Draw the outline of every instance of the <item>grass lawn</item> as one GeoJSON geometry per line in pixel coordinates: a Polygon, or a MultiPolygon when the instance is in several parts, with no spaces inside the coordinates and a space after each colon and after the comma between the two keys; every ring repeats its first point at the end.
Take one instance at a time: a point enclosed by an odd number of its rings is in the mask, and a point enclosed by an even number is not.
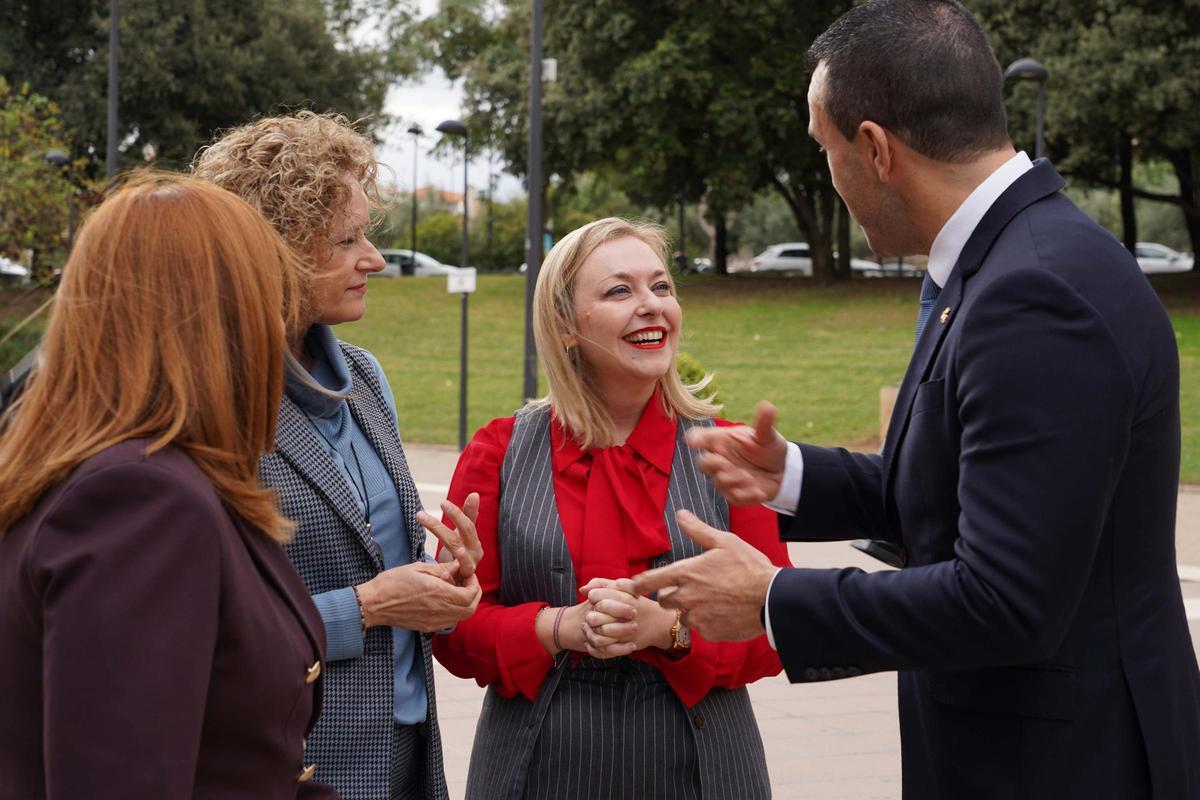
{"type": "MultiPolygon", "coordinates": [[[[879,387],[900,382],[911,351],[918,281],[900,279],[862,280],[831,287],[815,286],[808,280],[741,275],[723,279],[709,276],[687,278],[679,288],[685,315],[683,347],[714,373],[729,418],[748,420],[758,399],[771,399],[780,409],[780,428],[789,438],[866,450],[878,449],[879,387]]],[[[458,393],[459,297],[446,292],[444,280],[373,278],[370,283],[366,320],[339,327],[338,335],[373,352],[380,359],[394,390],[404,439],[416,442],[455,443],[457,435],[458,393]]],[[[481,276],[470,304],[469,434],[494,417],[511,414],[521,403],[524,276],[481,276]]],[[[1181,358],[1183,426],[1183,481],[1200,483],[1200,275],[1160,276],[1154,279],[1177,331],[1181,358]]]]}

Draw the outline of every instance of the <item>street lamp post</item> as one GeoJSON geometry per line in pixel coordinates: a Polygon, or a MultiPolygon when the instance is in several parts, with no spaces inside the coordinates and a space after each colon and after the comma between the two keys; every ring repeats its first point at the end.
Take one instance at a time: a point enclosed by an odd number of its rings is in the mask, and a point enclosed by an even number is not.
{"type": "Polygon", "coordinates": [[[418,181],[417,177],[418,161],[419,137],[424,133],[419,125],[415,124],[406,130],[414,138],[413,176],[411,204],[412,202],[411,225],[411,262],[412,268],[415,272],[417,245],[417,218],[418,214],[417,203],[417,193],[418,181]]]}
{"type": "Polygon", "coordinates": [[[1005,80],[1011,79],[1020,80],[1037,80],[1035,158],[1042,158],[1045,153],[1044,133],[1045,87],[1048,72],[1042,64],[1033,58],[1025,57],[1015,61],[1008,66],[1004,73],[1005,80]]]}
{"type": "MultiPolygon", "coordinates": [[[[463,140],[464,168],[463,216],[460,267],[464,272],[469,266],[468,223],[468,200],[469,190],[468,175],[469,153],[469,138],[467,129],[463,123],[457,120],[446,120],[439,124],[435,130],[447,135],[461,136],[463,140]]],[[[461,296],[460,372],[460,404],[458,441],[460,452],[466,446],[468,355],[468,292],[462,291],[461,296]]]]}
{"type": "Polygon", "coordinates": [[[541,268],[544,221],[542,202],[542,130],[543,0],[532,0],[532,19],[530,61],[531,70],[527,183],[528,201],[527,205],[525,323],[523,398],[527,401],[537,396],[537,358],[533,330],[533,301],[538,274],[541,268]]]}
{"type": "Polygon", "coordinates": [[[119,58],[118,13],[118,0],[111,0],[110,7],[109,54],[108,73],[107,128],[106,177],[111,181],[117,170],[118,140],[118,70],[119,58]]]}

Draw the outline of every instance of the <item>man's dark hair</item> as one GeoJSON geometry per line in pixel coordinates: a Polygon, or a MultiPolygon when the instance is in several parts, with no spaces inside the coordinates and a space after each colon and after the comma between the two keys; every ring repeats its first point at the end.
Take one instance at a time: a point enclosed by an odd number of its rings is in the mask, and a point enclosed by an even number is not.
{"type": "Polygon", "coordinates": [[[862,121],[870,120],[888,129],[913,149],[931,159],[946,162],[964,162],[1010,143],[1003,100],[1003,75],[986,37],[973,16],[956,0],[872,0],[847,11],[816,39],[805,56],[810,72],[823,63],[828,71],[822,108],[846,139],[853,139],[862,121]]]}

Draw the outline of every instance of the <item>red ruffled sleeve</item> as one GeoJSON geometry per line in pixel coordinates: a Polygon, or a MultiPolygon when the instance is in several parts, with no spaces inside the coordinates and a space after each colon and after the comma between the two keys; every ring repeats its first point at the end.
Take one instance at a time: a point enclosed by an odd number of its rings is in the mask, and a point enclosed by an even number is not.
{"type": "Polygon", "coordinates": [[[514,417],[496,419],[477,432],[460,457],[446,497],[460,507],[470,491],[480,493],[480,506],[476,527],[484,553],[476,571],[483,593],[476,614],[458,624],[451,633],[433,637],[433,653],[451,673],[464,678],[474,678],[480,686],[494,686],[503,697],[510,698],[519,693],[533,701],[553,661],[536,637],[533,621],[538,609],[549,604],[541,602],[506,607],[499,602],[500,574],[498,530],[500,469],[512,434],[514,417]]]}

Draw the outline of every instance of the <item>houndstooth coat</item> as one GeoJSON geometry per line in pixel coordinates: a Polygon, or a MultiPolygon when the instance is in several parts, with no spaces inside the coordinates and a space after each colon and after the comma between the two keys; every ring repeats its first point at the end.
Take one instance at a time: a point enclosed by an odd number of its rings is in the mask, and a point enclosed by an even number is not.
{"type": "MultiPolygon", "coordinates": [[[[285,548],[311,595],[363,583],[385,569],[381,550],[367,530],[366,522],[347,485],[299,407],[285,395],[280,406],[274,452],[262,457],[259,473],[264,483],[277,491],[282,512],[297,523],[296,535],[285,548]]],[[[389,800],[394,733],[393,696],[393,639],[391,629],[381,626],[368,630],[362,656],[326,664],[324,710],[308,740],[304,761],[317,764],[317,778],[335,787],[343,800],[389,800]]],[[[422,506],[407,465],[400,438],[373,367],[363,350],[338,342],[353,379],[348,404],[354,420],[367,435],[399,492],[408,531],[412,554],[424,552],[425,530],[414,518],[422,506]]],[[[418,636],[428,689],[427,742],[425,768],[425,797],[434,800],[446,798],[441,742],[436,715],[430,636],[418,636]]]]}

